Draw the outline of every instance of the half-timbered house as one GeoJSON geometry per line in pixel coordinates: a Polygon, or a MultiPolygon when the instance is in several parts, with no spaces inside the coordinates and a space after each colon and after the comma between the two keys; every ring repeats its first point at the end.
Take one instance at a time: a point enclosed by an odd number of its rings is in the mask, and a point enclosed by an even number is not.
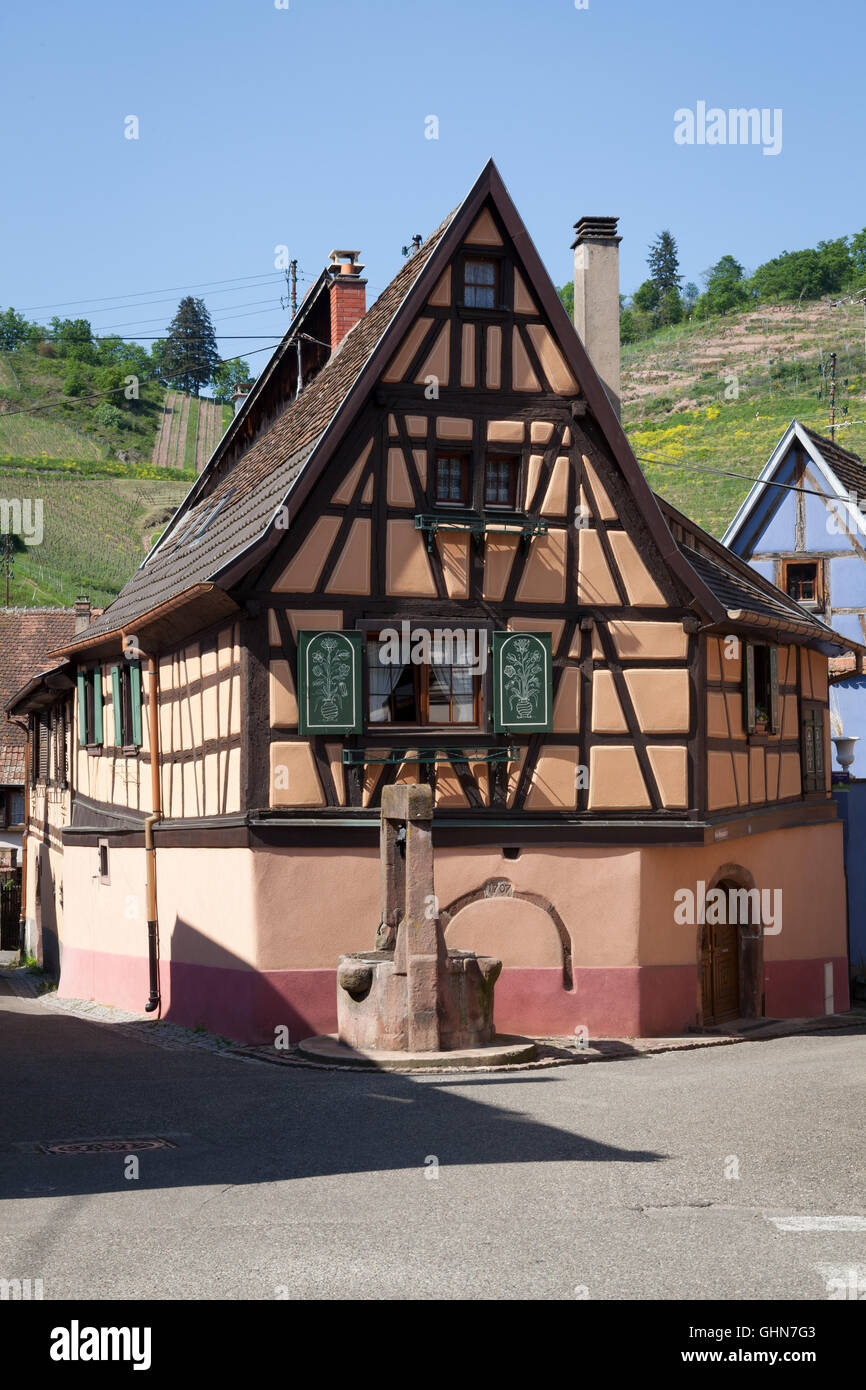
{"type": "MultiPolygon", "coordinates": [[[[829,788],[827,658],[853,646],[651,493],[617,419],[617,369],[603,327],[616,336],[615,221],[589,218],[578,224],[575,252],[585,345],[573,328],[493,164],[366,312],[357,252],[337,252],[168,529],[108,611],[57,655],[74,674],[67,748],[73,790],[67,818],[50,829],[63,846],[63,992],[162,1013],[239,1038],[266,1041],[281,1024],[295,1037],[334,1028],[337,955],[371,947],[379,924],[378,809],[383,787],[397,778],[433,786],[436,893],[450,944],[502,957],[496,1023],[505,1031],[660,1034],[736,1015],[814,1014],[847,998],[841,834],[829,788]],[[716,887],[782,893],[760,925],[712,920],[705,899],[716,887]]],[[[19,716],[46,694],[29,690],[13,705],[19,716]]]]}

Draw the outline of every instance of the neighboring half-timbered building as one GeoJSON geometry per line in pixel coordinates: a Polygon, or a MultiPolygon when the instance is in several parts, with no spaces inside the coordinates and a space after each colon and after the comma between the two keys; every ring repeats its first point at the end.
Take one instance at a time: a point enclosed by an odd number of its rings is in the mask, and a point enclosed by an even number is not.
{"type": "MultiPolygon", "coordinates": [[[[502,957],[496,1023],[507,1032],[667,1033],[736,1015],[818,1013],[847,1000],[841,834],[829,788],[827,660],[853,646],[650,493],[605,390],[492,163],[463,202],[422,245],[366,313],[356,252],[337,252],[169,528],[114,604],[61,654],[75,678],[70,704],[72,804],[63,830],[63,991],[135,1008],[147,1001],[170,1018],[261,1041],[283,1023],[294,1038],[334,1028],[337,955],[371,947],[378,924],[378,805],[392,780],[429,781],[435,796],[436,893],[450,944],[502,957]],[[764,926],[729,924],[705,908],[717,887],[765,892],[764,926]]],[[[610,218],[578,224],[579,253],[616,246],[610,218]]],[[[46,693],[28,691],[12,706],[20,716],[46,693]]]]}

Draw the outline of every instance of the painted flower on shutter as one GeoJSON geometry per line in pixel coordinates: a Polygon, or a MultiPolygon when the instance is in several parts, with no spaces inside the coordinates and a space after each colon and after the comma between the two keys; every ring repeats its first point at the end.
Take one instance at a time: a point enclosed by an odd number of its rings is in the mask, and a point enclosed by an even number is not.
{"type": "Polygon", "coordinates": [[[335,638],[324,638],[314,651],[311,659],[312,673],[311,687],[318,692],[321,698],[320,712],[324,722],[333,722],[337,720],[340,708],[337,700],[346,698],[348,691],[347,681],[351,673],[351,666],[345,651],[339,649],[340,645],[335,638]]]}
{"type": "Polygon", "coordinates": [[[537,645],[524,638],[518,638],[510,644],[507,661],[503,668],[504,686],[507,697],[516,717],[521,720],[530,719],[541,687],[543,672],[543,655],[537,645]]]}

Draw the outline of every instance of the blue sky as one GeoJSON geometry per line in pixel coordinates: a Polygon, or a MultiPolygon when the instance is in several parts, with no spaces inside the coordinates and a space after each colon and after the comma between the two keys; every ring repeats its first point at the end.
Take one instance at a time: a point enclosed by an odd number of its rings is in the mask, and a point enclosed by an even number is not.
{"type": "MultiPolygon", "coordinates": [[[[303,290],[336,246],[360,247],[373,298],[401,264],[400,249],[416,231],[426,235],[463,196],[492,154],[556,284],[570,277],[572,225],[583,213],[620,215],[622,290],[631,292],[646,275],[646,246],[663,226],[677,237],[684,276],[692,280],[727,251],[751,268],[776,253],[858,230],[866,221],[861,172],[866,99],[862,77],[863,0],[840,0],[830,9],[800,0],[728,0],[716,6],[688,0],[592,0],[580,11],[572,0],[473,0],[369,0],[293,0],[282,10],[271,0],[148,0],[135,5],[93,0],[77,5],[50,3],[7,8],[0,22],[3,191],[0,212],[0,305],[12,304],[34,318],[83,313],[99,332],[111,327],[128,338],[162,332],[183,290],[211,282],[248,280],[222,291],[201,288],[225,351],[246,354],[285,329],[273,249],[285,243],[300,262],[303,290]],[[720,107],[782,108],[782,153],[767,157],[757,146],[682,146],[673,142],[674,112],[701,102],[720,107]],[[95,301],[165,289],[164,301],[122,308],[95,301]],[[439,139],[425,139],[425,118],[438,116],[439,139]],[[124,120],[138,117],[139,139],[124,138],[124,120]]],[[[260,371],[266,353],[248,359],[260,371]]]]}

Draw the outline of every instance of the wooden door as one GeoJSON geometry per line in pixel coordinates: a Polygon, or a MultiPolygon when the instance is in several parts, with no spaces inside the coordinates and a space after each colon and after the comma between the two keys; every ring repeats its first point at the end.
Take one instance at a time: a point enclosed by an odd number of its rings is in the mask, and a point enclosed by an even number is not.
{"type": "Polygon", "coordinates": [[[739,1012],[738,930],[736,924],[707,925],[703,927],[701,962],[701,982],[704,1023],[717,1023],[737,1017],[739,1012]]]}

